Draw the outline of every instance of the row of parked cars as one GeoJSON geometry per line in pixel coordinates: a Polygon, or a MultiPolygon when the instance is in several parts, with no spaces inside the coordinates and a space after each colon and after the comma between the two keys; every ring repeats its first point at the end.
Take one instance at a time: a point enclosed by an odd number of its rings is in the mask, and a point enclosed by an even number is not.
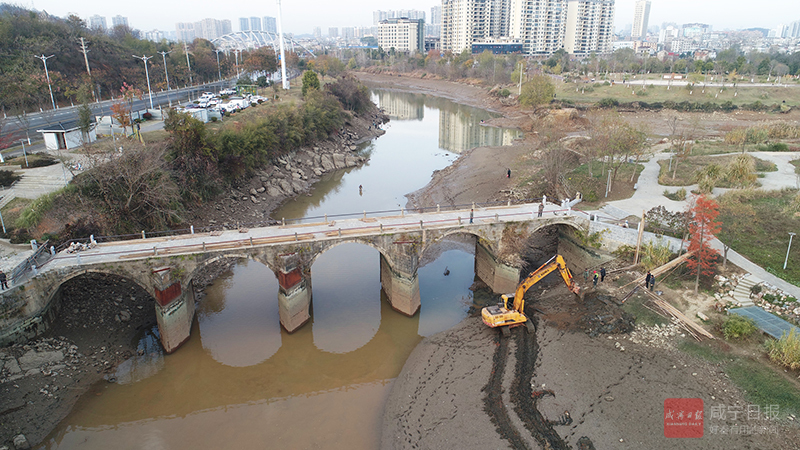
{"type": "Polygon", "coordinates": [[[261,103],[268,100],[262,96],[246,94],[241,96],[237,95],[236,89],[222,89],[218,95],[211,92],[203,92],[196,103],[191,103],[182,107],[178,108],[178,111],[190,113],[196,112],[199,110],[206,110],[208,114],[203,113],[203,117],[223,117],[226,112],[235,112],[248,107],[255,103],[261,103]]]}

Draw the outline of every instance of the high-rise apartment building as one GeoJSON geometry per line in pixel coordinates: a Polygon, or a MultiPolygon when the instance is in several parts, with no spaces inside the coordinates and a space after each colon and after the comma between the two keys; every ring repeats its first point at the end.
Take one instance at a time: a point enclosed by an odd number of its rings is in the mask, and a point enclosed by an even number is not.
{"type": "Polygon", "coordinates": [[[378,26],[378,44],[382,49],[387,50],[393,48],[399,52],[424,52],[424,20],[420,19],[392,18],[380,22],[378,26]]]}
{"type": "Polygon", "coordinates": [[[592,52],[603,53],[611,51],[611,38],[613,34],[614,0],[567,0],[567,18],[564,37],[564,49],[571,54],[588,54],[592,52]]]}
{"type": "Polygon", "coordinates": [[[425,11],[417,10],[396,10],[380,11],[373,11],[373,24],[378,25],[382,21],[394,18],[402,18],[426,20],[426,15],[425,11]]]}
{"type": "Polygon", "coordinates": [[[125,27],[129,26],[128,22],[128,18],[120,15],[119,15],[112,17],[112,27],[116,27],[122,25],[127,26],[125,27]]]}
{"type": "Polygon", "coordinates": [[[338,38],[338,27],[330,27],[329,30],[328,34],[329,38],[338,38]]]}
{"type": "Polygon", "coordinates": [[[442,49],[457,53],[470,48],[474,41],[487,41],[506,38],[521,42],[525,54],[550,54],[562,48],[571,53],[609,52],[613,31],[614,0],[442,0],[442,24],[441,39],[442,49]]]}
{"type": "Polygon", "coordinates": [[[466,49],[470,49],[474,40],[486,38],[486,0],[442,0],[441,50],[459,53],[466,49]]]}
{"type": "Polygon", "coordinates": [[[637,0],[635,4],[635,9],[633,25],[631,33],[631,38],[635,40],[638,39],[643,39],[647,36],[647,31],[651,4],[651,0],[637,0]]]}
{"type": "Polygon", "coordinates": [[[246,18],[239,18],[239,31],[249,31],[250,29],[250,22],[249,18],[244,17],[246,18]]]}
{"type": "Polygon", "coordinates": [[[207,18],[195,23],[194,26],[195,37],[210,40],[212,40],[232,32],[230,20],[219,20],[211,18],[207,18]]]}
{"type": "Polygon", "coordinates": [[[433,25],[440,25],[442,21],[442,5],[432,6],[431,9],[430,24],[433,25]]]}
{"type": "Polygon", "coordinates": [[[272,33],[277,33],[277,26],[276,17],[266,16],[264,17],[263,18],[263,31],[269,32],[272,33]]]}
{"type": "Polygon", "coordinates": [[[186,42],[193,42],[196,36],[195,33],[195,23],[176,23],[176,37],[177,41],[186,42]]]}
{"type": "Polygon", "coordinates": [[[249,30],[254,31],[262,31],[262,21],[260,17],[251,17],[249,18],[250,22],[250,26],[249,30]]]}
{"type": "Polygon", "coordinates": [[[322,36],[321,27],[314,27],[313,31],[313,35],[316,39],[320,39],[322,36]]]}
{"type": "Polygon", "coordinates": [[[97,15],[91,16],[89,21],[90,23],[90,28],[94,30],[100,30],[105,31],[107,30],[106,19],[105,17],[97,15]]]}

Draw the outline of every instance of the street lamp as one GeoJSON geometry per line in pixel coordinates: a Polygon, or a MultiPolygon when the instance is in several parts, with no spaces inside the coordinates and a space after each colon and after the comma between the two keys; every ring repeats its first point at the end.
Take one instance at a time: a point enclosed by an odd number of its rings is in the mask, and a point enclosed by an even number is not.
{"type": "Polygon", "coordinates": [[[218,70],[219,81],[222,81],[221,75],[220,62],[219,57],[219,53],[223,50],[217,49],[213,50],[215,51],[217,60],[218,70]]]}
{"type": "Polygon", "coordinates": [[[787,266],[789,254],[791,247],[792,239],[795,234],[797,233],[789,232],[790,237],[789,246],[788,244],[787,252],[783,268],[785,270],[787,266]]]}
{"type": "Polygon", "coordinates": [[[22,145],[23,152],[26,165],[26,167],[29,167],[26,150],[25,149],[25,140],[20,140],[20,141],[22,145]]]}
{"type": "Polygon", "coordinates": [[[131,55],[135,58],[140,59],[141,59],[144,63],[146,71],[147,82],[148,86],[148,93],[149,97],[150,109],[154,109],[153,105],[151,89],[150,88],[149,73],[147,64],[148,60],[152,58],[153,57],[131,55]]]}
{"type": "Polygon", "coordinates": [[[165,70],[165,75],[167,87],[168,92],[170,90],[168,74],[167,67],[166,58],[166,54],[168,54],[172,52],[172,51],[165,52],[161,51],[163,52],[156,52],[160,54],[161,54],[163,59],[165,70]]]}
{"type": "Polygon", "coordinates": [[[233,52],[235,53],[235,57],[237,59],[235,60],[237,71],[237,80],[238,80],[240,76],[239,71],[239,54],[243,51],[239,49],[234,49],[233,52]]]}
{"type": "Polygon", "coordinates": [[[55,55],[46,56],[46,57],[42,54],[41,56],[35,55],[33,56],[35,57],[42,60],[44,65],[49,90],[53,109],[54,110],[56,109],[53,92],[52,89],[48,71],[46,63],[46,60],[54,56],[55,55]]]}

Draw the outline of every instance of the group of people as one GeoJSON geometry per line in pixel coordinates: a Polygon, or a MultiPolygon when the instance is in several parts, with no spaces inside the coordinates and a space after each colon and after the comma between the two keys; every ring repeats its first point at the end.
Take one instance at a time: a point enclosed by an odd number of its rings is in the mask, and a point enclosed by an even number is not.
{"type": "MultiPolygon", "coordinates": [[[[603,265],[598,272],[598,270],[594,270],[592,276],[593,284],[596,288],[598,281],[603,282],[607,272],[603,265]]],[[[587,268],[584,273],[584,279],[588,281],[589,273],[589,269],[587,268]]]]}
{"type": "Polygon", "coordinates": [[[655,282],[655,276],[651,274],[651,273],[648,269],[648,271],[645,278],[645,288],[649,288],[650,291],[654,291],[653,290],[655,282]]]}

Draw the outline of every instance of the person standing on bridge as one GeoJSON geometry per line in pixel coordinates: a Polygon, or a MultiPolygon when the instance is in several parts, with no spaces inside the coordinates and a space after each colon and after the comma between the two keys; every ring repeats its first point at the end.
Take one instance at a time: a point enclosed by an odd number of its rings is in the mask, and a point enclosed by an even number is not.
{"type": "Polygon", "coordinates": [[[1,269],[0,271],[0,288],[1,286],[3,290],[8,289],[7,278],[6,274],[1,269]]]}
{"type": "Polygon", "coordinates": [[[544,208],[544,200],[539,204],[538,209],[538,217],[541,218],[543,214],[544,208]]]}
{"type": "Polygon", "coordinates": [[[472,209],[470,210],[470,214],[469,223],[472,224],[473,224],[474,210],[472,209]]]}

